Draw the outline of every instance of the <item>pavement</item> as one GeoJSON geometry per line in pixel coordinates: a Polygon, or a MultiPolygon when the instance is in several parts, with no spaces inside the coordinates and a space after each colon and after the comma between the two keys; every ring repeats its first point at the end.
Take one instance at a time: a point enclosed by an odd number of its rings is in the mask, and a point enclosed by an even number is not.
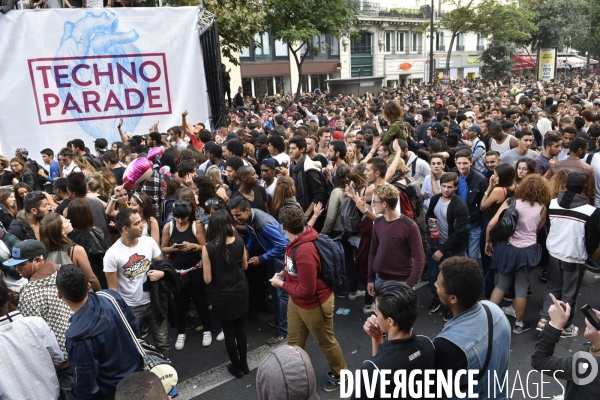
{"type": "MultiPolygon", "coordinates": [[[[213,314],[213,343],[207,347],[202,346],[202,333],[188,330],[184,349],[178,351],[172,348],[171,356],[173,364],[179,373],[178,400],[197,399],[257,399],[256,388],[256,369],[272,348],[265,343],[276,331],[266,323],[272,316],[261,312],[259,324],[246,323],[248,343],[250,374],[237,380],[224,369],[229,362],[224,343],[216,341],[220,326],[213,314]]],[[[539,372],[531,372],[531,358],[539,332],[535,330],[542,304],[542,298],[545,287],[538,279],[541,270],[537,269],[530,273],[532,296],[528,300],[525,319],[532,324],[532,329],[519,335],[511,334],[511,357],[509,367],[509,386],[512,390],[511,399],[549,398],[561,394],[563,389],[551,376],[543,376],[543,383],[539,372]]],[[[351,310],[347,315],[334,314],[335,335],[342,348],[349,370],[359,369],[364,361],[371,356],[371,341],[362,328],[367,316],[362,312],[363,298],[352,300],[335,297],[335,307],[351,310]]],[[[431,298],[431,293],[427,284],[423,282],[417,290],[420,304],[420,312],[414,328],[415,333],[433,338],[442,330],[444,323],[441,313],[429,315],[427,311],[431,298]]],[[[340,392],[325,393],[322,389],[327,380],[328,364],[316,343],[309,334],[306,350],[312,361],[316,376],[319,398],[324,399],[340,399],[340,392]]],[[[556,345],[555,356],[568,356],[583,349],[585,324],[583,314],[578,309],[574,323],[580,328],[579,336],[562,340],[556,345]]],[[[588,302],[595,309],[600,309],[599,286],[581,288],[577,309],[588,302]]],[[[177,336],[174,329],[170,335],[173,345],[177,336]]],[[[513,317],[508,317],[512,327],[514,323],[513,317]]],[[[502,306],[507,306],[509,302],[503,302],[502,306]]]]}

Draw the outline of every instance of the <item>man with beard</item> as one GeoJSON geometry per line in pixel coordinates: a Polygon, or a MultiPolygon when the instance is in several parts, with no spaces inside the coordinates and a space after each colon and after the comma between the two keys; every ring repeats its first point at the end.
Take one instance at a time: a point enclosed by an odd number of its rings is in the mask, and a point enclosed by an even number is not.
{"type": "Polygon", "coordinates": [[[332,162],[333,166],[323,169],[323,172],[328,179],[334,184],[335,176],[335,172],[337,168],[341,165],[346,164],[344,160],[347,153],[347,149],[346,145],[343,141],[339,140],[335,140],[330,143],[327,155],[327,158],[332,162]]]}
{"type": "Polygon", "coordinates": [[[562,149],[562,140],[559,136],[552,134],[548,134],[544,139],[544,151],[535,159],[537,167],[537,172],[543,176],[543,177],[547,177],[548,172],[551,168],[556,162],[555,157],[559,155],[562,149]]]}
{"type": "Polygon", "coordinates": [[[37,192],[28,193],[25,197],[23,203],[24,209],[18,212],[15,218],[12,222],[8,230],[12,234],[20,240],[33,239],[39,240],[39,230],[40,222],[47,213],[52,211],[47,200],[45,193],[37,191],[37,192]]]}
{"type": "Polygon", "coordinates": [[[325,181],[319,169],[315,164],[305,153],[307,147],[306,140],[300,136],[294,136],[289,141],[289,154],[292,161],[289,170],[290,177],[294,180],[296,189],[296,198],[302,207],[306,221],[313,212],[314,207],[320,202],[326,205],[325,196],[325,181]]]}
{"type": "MultiPolygon", "coordinates": [[[[379,133],[378,133],[376,128],[372,125],[365,125],[362,132],[363,132],[364,142],[365,140],[365,146],[363,150],[363,156],[366,157],[369,153],[371,150],[373,146],[373,139],[375,136],[379,136],[379,133]]],[[[357,139],[359,138],[359,134],[357,134],[357,139]]]]}
{"type": "Polygon", "coordinates": [[[317,152],[318,144],[318,140],[314,135],[309,135],[305,138],[307,145],[306,155],[313,161],[320,162],[322,168],[327,168],[328,164],[327,158],[323,155],[317,152]]]}

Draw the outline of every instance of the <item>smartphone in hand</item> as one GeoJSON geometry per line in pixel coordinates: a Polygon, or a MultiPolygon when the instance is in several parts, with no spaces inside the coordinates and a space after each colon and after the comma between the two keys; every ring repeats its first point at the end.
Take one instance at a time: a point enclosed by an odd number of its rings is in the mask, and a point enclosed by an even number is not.
{"type": "Polygon", "coordinates": [[[589,305],[590,304],[585,304],[581,309],[582,312],[587,319],[596,329],[600,331],[600,320],[593,310],[589,305]]]}

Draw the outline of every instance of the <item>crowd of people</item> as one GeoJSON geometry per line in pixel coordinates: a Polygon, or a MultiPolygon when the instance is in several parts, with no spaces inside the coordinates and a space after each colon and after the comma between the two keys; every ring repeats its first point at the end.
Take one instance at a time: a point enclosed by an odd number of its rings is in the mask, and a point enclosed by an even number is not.
{"type": "MultiPolygon", "coordinates": [[[[146,135],[121,132],[122,120],[117,123],[120,141],[73,139],[60,149],[44,149],[39,156],[44,165],[32,159],[26,148],[17,148],[12,159],[0,155],[0,346],[14,367],[0,382],[0,398],[119,398],[119,386],[139,387],[150,378],[141,372],[138,351],[127,331],[152,342],[165,359],[186,346],[186,329],[201,330],[203,347],[223,340],[230,360],[227,370],[238,379],[249,373],[245,324],[267,322],[275,330],[267,344],[278,347],[261,366],[256,380],[259,399],[280,398],[282,374],[294,375],[293,365],[304,364],[306,377],[291,376],[284,389],[315,396],[314,371],[303,348],[310,333],[331,367],[323,390],[339,390],[341,371],[348,367],[334,332],[335,297],[360,300],[359,309],[369,316],[363,328],[372,339],[372,357],[361,367],[370,373],[380,369],[494,370],[499,377],[507,372],[512,337],[534,328],[543,333],[532,357],[533,368],[553,371],[553,343],[577,336],[580,329],[573,322],[577,299],[587,269],[600,257],[600,89],[594,77],[562,76],[545,83],[524,79],[506,82],[456,81],[446,85],[413,84],[360,95],[309,94],[251,99],[239,95],[225,125],[212,130],[202,124],[189,124],[184,110],[180,124],[161,131],[156,123],[146,135]],[[427,312],[442,315],[446,325],[433,341],[414,333],[419,301],[415,287],[421,282],[426,282],[433,296],[427,312]],[[524,319],[532,278],[547,284],[538,322],[524,319]],[[133,183],[127,167],[145,157],[153,164],[144,181],[133,183]],[[178,329],[172,350],[168,327],[178,329]],[[501,308],[503,298],[513,303],[501,308]]],[[[593,354],[600,357],[600,332],[586,319],[585,334],[593,354]]],[[[593,398],[596,385],[576,386],[568,382],[569,397],[593,398]]],[[[486,389],[488,374],[481,374],[476,392],[486,389]]]]}

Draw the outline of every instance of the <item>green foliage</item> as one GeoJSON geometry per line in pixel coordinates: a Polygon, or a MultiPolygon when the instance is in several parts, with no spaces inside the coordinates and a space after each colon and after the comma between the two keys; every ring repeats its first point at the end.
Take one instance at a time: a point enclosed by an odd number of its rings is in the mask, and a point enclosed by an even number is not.
{"type": "MultiPolygon", "coordinates": [[[[302,65],[309,51],[316,55],[326,49],[311,45],[313,36],[329,34],[339,38],[353,33],[356,22],[356,8],[350,6],[346,0],[267,0],[269,10],[266,20],[267,26],[271,28],[274,38],[286,43],[292,54],[298,68],[299,76],[302,76],[302,65]]],[[[296,93],[300,93],[301,83],[300,79],[296,93]]]]}
{"type": "MultiPolygon", "coordinates": [[[[266,24],[266,17],[268,9],[268,2],[260,0],[204,0],[204,7],[209,11],[215,14],[218,25],[219,33],[221,40],[221,49],[223,56],[228,58],[231,63],[237,65],[238,61],[234,54],[242,48],[246,48],[250,46],[251,40],[258,34],[266,31],[268,27],[266,24]]],[[[198,6],[198,0],[169,0],[170,6],[198,6]]]]}
{"type": "Polygon", "coordinates": [[[581,42],[587,38],[589,22],[589,1],[585,0],[572,0],[568,2],[561,0],[520,0],[521,7],[529,10],[535,14],[534,21],[537,28],[537,32],[532,32],[532,37],[529,42],[533,48],[543,47],[558,46],[560,50],[581,42]]]}
{"type": "Polygon", "coordinates": [[[480,58],[484,65],[480,69],[480,73],[484,79],[495,80],[501,80],[509,76],[510,76],[513,63],[511,56],[514,52],[515,46],[514,42],[506,41],[499,39],[493,39],[488,43],[488,47],[483,52],[480,58]]]}
{"type": "MultiPolygon", "coordinates": [[[[600,0],[593,0],[592,5],[592,22],[593,32],[591,40],[591,53],[597,60],[600,56],[600,29],[597,28],[600,24],[600,0]]],[[[589,17],[589,3],[584,9],[581,9],[581,13],[585,16],[586,20],[585,26],[586,30],[586,34],[581,36],[579,39],[573,41],[573,47],[584,54],[588,51],[588,39],[589,17]]]]}

